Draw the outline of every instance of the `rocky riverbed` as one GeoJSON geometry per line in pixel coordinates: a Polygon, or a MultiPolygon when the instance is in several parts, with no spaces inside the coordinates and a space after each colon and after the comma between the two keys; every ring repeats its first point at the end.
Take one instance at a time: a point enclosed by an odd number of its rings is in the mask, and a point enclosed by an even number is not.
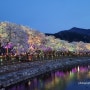
{"type": "Polygon", "coordinates": [[[90,64],[90,59],[88,58],[62,58],[64,59],[56,60],[50,60],[38,61],[30,62],[15,64],[11,65],[3,66],[0,67],[0,90],[3,88],[4,88],[13,84],[15,84],[22,81],[27,79],[30,78],[34,77],[38,75],[43,74],[47,72],[49,72],[56,69],[61,69],[65,68],[63,69],[70,67],[80,65],[85,65],[90,64]]]}

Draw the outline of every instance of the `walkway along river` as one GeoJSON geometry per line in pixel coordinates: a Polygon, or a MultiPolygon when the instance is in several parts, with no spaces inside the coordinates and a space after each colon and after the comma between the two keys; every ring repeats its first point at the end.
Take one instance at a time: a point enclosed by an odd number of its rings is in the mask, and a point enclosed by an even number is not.
{"type": "Polygon", "coordinates": [[[30,62],[22,63],[14,65],[9,65],[0,67],[0,89],[17,83],[28,79],[39,75],[41,74],[45,74],[44,73],[59,69],[61,69],[62,71],[63,68],[66,69],[70,67],[74,67],[80,65],[85,65],[90,64],[90,59],[88,58],[64,58],[61,60],[50,60],[40,61],[30,62]]]}

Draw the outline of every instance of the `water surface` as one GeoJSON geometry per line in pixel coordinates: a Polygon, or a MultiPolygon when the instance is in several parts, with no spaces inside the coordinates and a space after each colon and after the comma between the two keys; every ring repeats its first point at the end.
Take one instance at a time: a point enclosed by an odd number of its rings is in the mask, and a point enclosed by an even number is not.
{"type": "Polygon", "coordinates": [[[54,72],[55,71],[48,73],[47,73],[43,75],[41,75],[32,79],[27,79],[29,80],[20,83],[13,86],[11,86],[5,89],[8,90],[90,90],[90,66],[77,66],[79,67],[75,67],[71,69],[66,71],[67,70],[60,71],[62,70],[58,70],[54,72]]]}

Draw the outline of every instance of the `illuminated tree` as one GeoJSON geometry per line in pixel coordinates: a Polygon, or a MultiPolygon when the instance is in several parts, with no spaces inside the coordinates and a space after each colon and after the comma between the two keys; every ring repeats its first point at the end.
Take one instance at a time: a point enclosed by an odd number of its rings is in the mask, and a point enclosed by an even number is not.
{"type": "Polygon", "coordinates": [[[29,52],[33,53],[31,52],[36,53],[38,51],[43,51],[41,52],[50,51],[54,51],[69,52],[67,51],[72,52],[77,52],[75,53],[84,52],[90,52],[90,45],[89,43],[79,42],[75,42],[69,43],[68,41],[62,40],[59,39],[54,37],[55,36],[45,36],[45,34],[38,32],[40,31],[34,30],[33,29],[26,26],[14,24],[14,23],[5,22],[1,22],[0,25],[0,44],[1,42],[2,46],[6,46],[7,43],[12,43],[13,48],[12,51],[16,53],[20,53],[18,54],[22,53],[29,52]]]}

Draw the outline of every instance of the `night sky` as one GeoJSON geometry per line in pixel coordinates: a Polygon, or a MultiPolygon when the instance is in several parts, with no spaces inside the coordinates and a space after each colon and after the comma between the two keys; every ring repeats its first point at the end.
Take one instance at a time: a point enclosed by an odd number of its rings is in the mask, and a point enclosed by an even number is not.
{"type": "Polygon", "coordinates": [[[61,30],[65,30],[69,29],[73,27],[76,27],[90,29],[90,0],[0,0],[0,21],[7,21],[23,25],[28,26],[32,28],[40,31],[41,32],[48,33],[52,33],[59,32],[61,30]]]}

